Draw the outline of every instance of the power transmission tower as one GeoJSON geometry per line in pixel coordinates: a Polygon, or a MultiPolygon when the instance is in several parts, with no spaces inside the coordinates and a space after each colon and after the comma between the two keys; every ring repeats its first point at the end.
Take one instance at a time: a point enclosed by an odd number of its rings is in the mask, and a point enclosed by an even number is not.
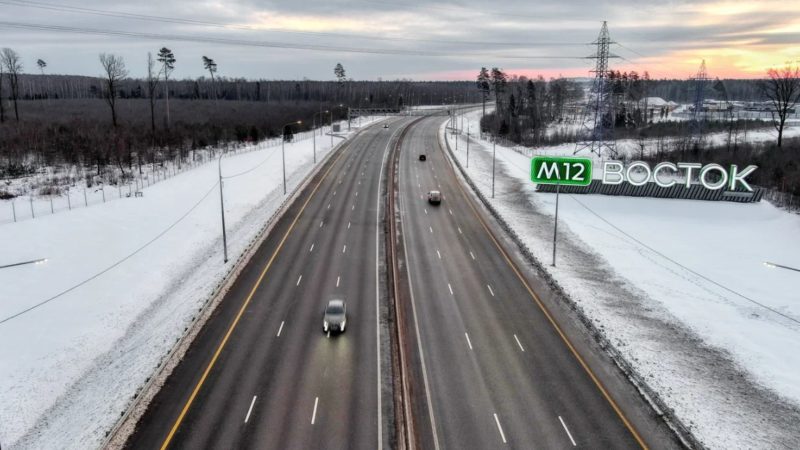
{"type": "Polygon", "coordinates": [[[579,141],[576,145],[575,154],[587,149],[591,152],[602,156],[602,150],[606,150],[609,156],[616,157],[616,142],[613,135],[614,121],[614,110],[612,86],[608,79],[608,67],[609,59],[619,57],[610,53],[610,46],[615,43],[611,40],[606,21],[604,21],[598,39],[591,44],[597,46],[596,54],[586,58],[595,60],[595,67],[592,71],[595,75],[584,112],[582,134],[589,137],[587,141],[579,141]]]}
{"type": "Polygon", "coordinates": [[[701,138],[704,118],[703,110],[707,85],[709,80],[705,60],[702,60],[700,67],[696,75],[692,79],[694,82],[694,100],[692,118],[690,125],[690,131],[692,140],[698,140],[701,138]]]}

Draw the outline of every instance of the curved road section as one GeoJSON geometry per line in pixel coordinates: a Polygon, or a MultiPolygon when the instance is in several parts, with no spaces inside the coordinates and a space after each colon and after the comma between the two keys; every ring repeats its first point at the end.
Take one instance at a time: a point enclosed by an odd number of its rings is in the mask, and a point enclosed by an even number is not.
{"type": "MultiPolygon", "coordinates": [[[[536,286],[523,274],[510,251],[504,249],[481,207],[462,186],[439,142],[439,131],[443,118],[428,118],[411,128],[401,145],[397,193],[403,249],[408,286],[404,301],[409,304],[406,335],[417,342],[411,344],[415,390],[413,404],[417,446],[426,449],[559,448],[671,448],[678,447],[670,432],[623,377],[616,375],[613,394],[591,367],[599,365],[585,359],[579,346],[573,343],[531,286],[536,286]],[[431,190],[441,190],[443,200],[439,206],[429,204],[426,194],[431,190]],[[420,161],[419,154],[426,154],[426,161],[420,161]]],[[[612,369],[603,372],[603,378],[615,377],[613,367],[608,361],[599,364],[612,369]]],[[[592,348],[593,359],[603,352],[592,348]]]]}
{"type": "Polygon", "coordinates": [[[125,447],[133,449],[181,448],[192,449],[345,449],[350,448],[375,449],[390,448],[393,434],[391,371],[386,317],[385,280],[383,252],[383,170],[389,149],[409,119],[389,120],[389,129],[378,125],[366,129],[344,145],[319,172],[277,224],[199,334],[184,357],[150,405],[125,447]],[[323,312],[328,299],[341,298],[347,302],[347,324],[345,334],[330,336],[323,332],[323,312]]]}

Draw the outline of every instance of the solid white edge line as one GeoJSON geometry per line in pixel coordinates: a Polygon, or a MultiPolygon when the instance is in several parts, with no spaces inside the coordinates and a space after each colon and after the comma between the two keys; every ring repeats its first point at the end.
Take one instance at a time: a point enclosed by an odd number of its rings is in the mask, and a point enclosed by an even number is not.
{"type": "Polygon", "coordinates": [[[278,331],[276,337],[280,337],[282,330],[284,326],[284,321],[281,322],[281,323],[278,331]]]}
{"type": "Polygon", "coordinates": [[[494,418],[498,429],[502,439],[503,443],[507,443],[502,427],[499,421],[499,419],[496,413],[494,413],[494,418]]]}
{"type": "Polygon", "coordinates": [[[244,418],[244,423],[246,423],[248,422],[252,412],[254,405],[255,402],[257,398],[258,397],[254,395],[246,415],[245,420],[244,418]]]}
{"type": "MultiPolygon", "coordinates": [[[[410,267],[414,267],[411,263],[411,256],[408,252],[408,246],[406,240],[406,233],[402,234],[403,247],[408,264],[406,269],[409,277],[409,293],[411,300],[414,323],[423,376],[423,382],[425,390],[427,404],[433,437],[434,445],[435,450],[440,449],[436,424],[430,393],[430,388],[421,337],[415,303],[415,299],[413,291],[413,282],[410,267]]],[[[401,206],[401,211],[405,211],[405,202],[404,197],[400,194],[399,199],[401,206]]],[[[401,213],[401,222],[403,216],[401,213]]]]}
{"type": "Polygon", "coordinates": [[[314,407],[311,420],[311,424],[314,425],[315,423],[316,413],[317,415],[318,402],[319,398],[317,396],[315,399],[314,407]]]}
{"type": "Polygon", "coordinates": [[[470,350],[473,350],[473,348],[469,337],[467,332],[464,333],[470,350]]]}
{"type": "Polygon", "coordinates": [[[567,426],[561,416],[558,416],[559,419],[571,442],[573,446],[577,446],[577,445],[567,426]]]}
{"type": "Polygon", "coordinates": [[[525,351],[523,347],[516,334],[513,334],[514,338],[519,347],[522,352],[526,352],[525,351]]]}

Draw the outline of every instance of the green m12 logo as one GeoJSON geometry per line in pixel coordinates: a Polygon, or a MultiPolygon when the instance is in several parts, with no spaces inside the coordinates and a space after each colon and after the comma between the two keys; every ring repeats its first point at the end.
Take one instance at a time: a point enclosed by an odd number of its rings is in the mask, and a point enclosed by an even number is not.
{"type": "Polygon", "coordinates": [[[557,157],[537,156],[532,159],[531,168],[531,179],[534,183],[545,184],[553,184],[586,186],[590,184],[592,180],[592,160],[587,158],[565,157],[557,157]]]}

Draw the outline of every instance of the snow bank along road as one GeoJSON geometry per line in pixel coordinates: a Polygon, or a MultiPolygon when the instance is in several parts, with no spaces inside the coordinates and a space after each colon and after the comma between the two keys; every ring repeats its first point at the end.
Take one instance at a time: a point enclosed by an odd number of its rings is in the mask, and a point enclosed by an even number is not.
{"type": "Polygon", "coordinates": [[[379,241],[382,231],[382,170],[390,144],[410,118],[391,119],[389,128],[371,127],[354,138],[323,168],[285,213],[215,311],[154,400],[127,444],[127,448],[251,448],[268,449],[355,448],[374,449],[389,448],[392,396],[384,387],[391,385],[387,331],[379,280],[382,269],[379,241]],[[347,333],[330,337],[322,332],[322,315],[326,303],[332,296],[346,299],[348,310],[347,333]]]}
{"type": "Polygon", "coordinates": [[[430,118],[411,129],[401,147],[398,188],[402,238],[410,289],[401,295],[408,304],[409,324],[405,334],[416,341],[413,346],[415,363],[413,411],[420,448],[602,448],[678,448],[672,434],[622,375],[618,372],[574,322],[547,297],[548,289],[536,276],[528,272],[485,213],[460,184],[438,141],[438,134],[443,118],[430,118]],[[428,190],[442,190],[442,205],[432,207],[426,200],[428,190]],[[418,154],[425,153],[428,161],[419,161],[418,154]]]}

